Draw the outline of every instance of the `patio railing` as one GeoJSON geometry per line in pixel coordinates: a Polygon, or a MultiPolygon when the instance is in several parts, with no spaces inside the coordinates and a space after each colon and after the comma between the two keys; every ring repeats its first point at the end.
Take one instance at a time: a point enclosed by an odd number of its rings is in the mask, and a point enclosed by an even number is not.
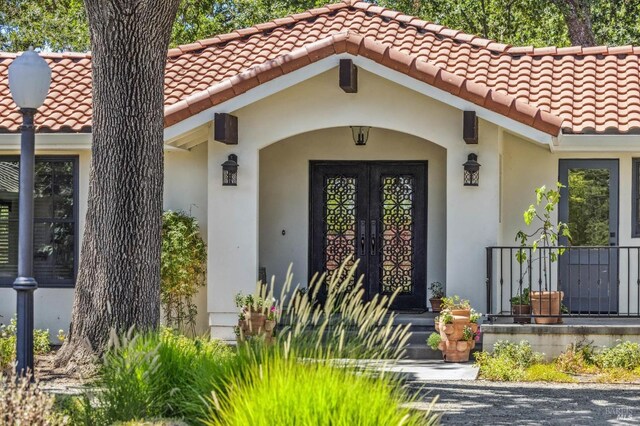
{"type": "Polygon", "coordinates": [[[488,315],[492,318],[513,316],[511,312],[511,298],[522,294],[526,288],[531,292],[559,290],[563,292],[563,316],[578,317],[623,317],[636,318],[640,317],[640,247],[620,246],[540,247],[535,250],[531,247],[519,247],[499,246],[486,248],[486,281],[488,315]]]}

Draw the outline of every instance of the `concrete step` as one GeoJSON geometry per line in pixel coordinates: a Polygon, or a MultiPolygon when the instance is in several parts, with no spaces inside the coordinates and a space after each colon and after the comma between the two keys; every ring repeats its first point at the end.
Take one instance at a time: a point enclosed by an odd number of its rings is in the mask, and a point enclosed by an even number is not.
{"type": "Polygon", "coordinates": [[[407,359],[423,360],[426,359],[442,359],[442,353],[438,350],[433,350],[427,346],[426,341],[422,343],[411,343],[407,346],[404,358],[407,359]]]}

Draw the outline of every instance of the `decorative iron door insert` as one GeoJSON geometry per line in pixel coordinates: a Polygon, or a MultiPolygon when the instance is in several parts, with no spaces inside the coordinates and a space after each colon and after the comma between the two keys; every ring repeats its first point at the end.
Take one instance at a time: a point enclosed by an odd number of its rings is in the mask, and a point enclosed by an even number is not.
{"type": "Polygon", "coordinates": [[[559,220],[567,223],[572,237],[570,244],[565,237],[560,240],[561,244],[571,247],[559,258],[559,278],[561,288],[564,292],[564,303],[571,313],[616,313],[618,309],[618,252],[607,247],[618,245],[618,160],[560,160],[559,175],[560,182],[566,187],[561,190],[559,210],[559,220]]]}
{"type": "Polygon", "coordinates": [[[393,309],[426,309],[426,162],[311,162],[310,190],[311,194],[310,235],[310,274],[325,271],[330,275],[350,255],[359,260],[357,275],[354,280],[364,274],[365,298],[369,300],[377,294],[390,294],[399,289],[393,309]]]}

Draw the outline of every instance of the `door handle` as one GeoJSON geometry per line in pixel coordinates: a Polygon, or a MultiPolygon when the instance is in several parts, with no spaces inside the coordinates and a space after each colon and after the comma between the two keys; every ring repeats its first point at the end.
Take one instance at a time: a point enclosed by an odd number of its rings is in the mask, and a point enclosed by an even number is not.
{"type": "Polygon", "coordinates": [[[359,257],[363,257],[365,254],[365,248],[366,228],[366,221],[361,219],[360,224],[360,236],[359,257]]]}
{"type": "Polygon", "coordinates": [[[377,224],[376,220],[371,220],[370,225],[370,254],[375,256],[376,252],[377,229],[377,224]]]}

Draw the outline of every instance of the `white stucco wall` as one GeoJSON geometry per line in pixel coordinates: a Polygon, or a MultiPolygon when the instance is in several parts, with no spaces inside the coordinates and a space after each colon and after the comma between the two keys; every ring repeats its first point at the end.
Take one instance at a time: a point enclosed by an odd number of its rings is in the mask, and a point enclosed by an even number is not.
{"type": "MultiPolygon", "coordinates": [[[[199,221],[203,236],[207,236],[207,196],[206,192],[207,166],[207,145],[203,144],[189,151],[165,151],[165,177],[164,208],[168,209],[190,211],[199,221]]],[[[35,328],[49,329],[53,341],[57,342],[56,335],[58,330],[68,331],[73,303],[73,289],[50,288],[40,288],[34,294],[35,328]]],[[[90,151],[38,151],[35,155],[78,155],[79,188],[78,201],[79,205],[78,230],[81,245],[84,229],[87,206],[90,160],[90,151]]],[[[7,323],[15,313],[16,306],[15,291],[10,288],[0,288],[0,323],[7,323]]],[[[197,330],[199,334],[207,331],[206,289],[203,288],[196,299],[198,309],[197,330]]],[[[2,155],[18,155],[20,152],[2,152],[2,155]]]]}
{"type": "MultiPolygon", "coordinates": [[[[277,284],[282,284],[290,263],[293,264],[294,283],[306,284],[308,280],[309,191],[309,160],[426,160],[428,164],[427,189],[427,283],[434,281],[446,282],[446,149],[412,135],[381,129],[372,129],[366,146],[354,146],[350,127],[341,127],[316,131],[295,136],[264,148],[260,151],[259,254],[259,265],[265,267],[269,278],[275,274],[277,284]]],[[[280,287],[276,286],[276,294],[280,293],[280,287]]]]}
{"type": "MultiPolygon", "coordinates": [[[[465,144],[462,138],[462,111],[425,96],[378,76],[360,69],[358,94],[346,94],[338,86],[338,72],[336,68],[231,113],[239,118],[239,145],[229,146],[209,141],[209,271],[208,302],[212,335],[233,340],[233,325],[237,323],[237,315],[232,296],[239,291],[254,291],[259,257],[259,151],[278,141],[315,130],[360,125],[372,126],[372,136],[381,129],[393,130],[427,140],[446,149],[446,232],[448,243],[446,247],[446,283],[448,292],[472,299],[473,305],[484,306],[484,246],[496,244],[498,233],[498,170],[500,133],[497,125],[480,120],[480,144],[475,146],[465,144]],[[480,187],[462,187],[462,165],[470,152],[478,153],[482,166],[480,187]],[[231,152],[239,156],[238,187],[222,187],[220,183],[220,165],[231,152]]],[[[343,151],[333,153],[327,148],[326,156],[341,156],[343,151]]],[[[292,160],[287,153],[280,161],[285,164],[292,160]]],[[[302,269],[297,276],[306,275],[302,269]]],[[[308,248],[302,247],[303,254],[308,248]]]]}

